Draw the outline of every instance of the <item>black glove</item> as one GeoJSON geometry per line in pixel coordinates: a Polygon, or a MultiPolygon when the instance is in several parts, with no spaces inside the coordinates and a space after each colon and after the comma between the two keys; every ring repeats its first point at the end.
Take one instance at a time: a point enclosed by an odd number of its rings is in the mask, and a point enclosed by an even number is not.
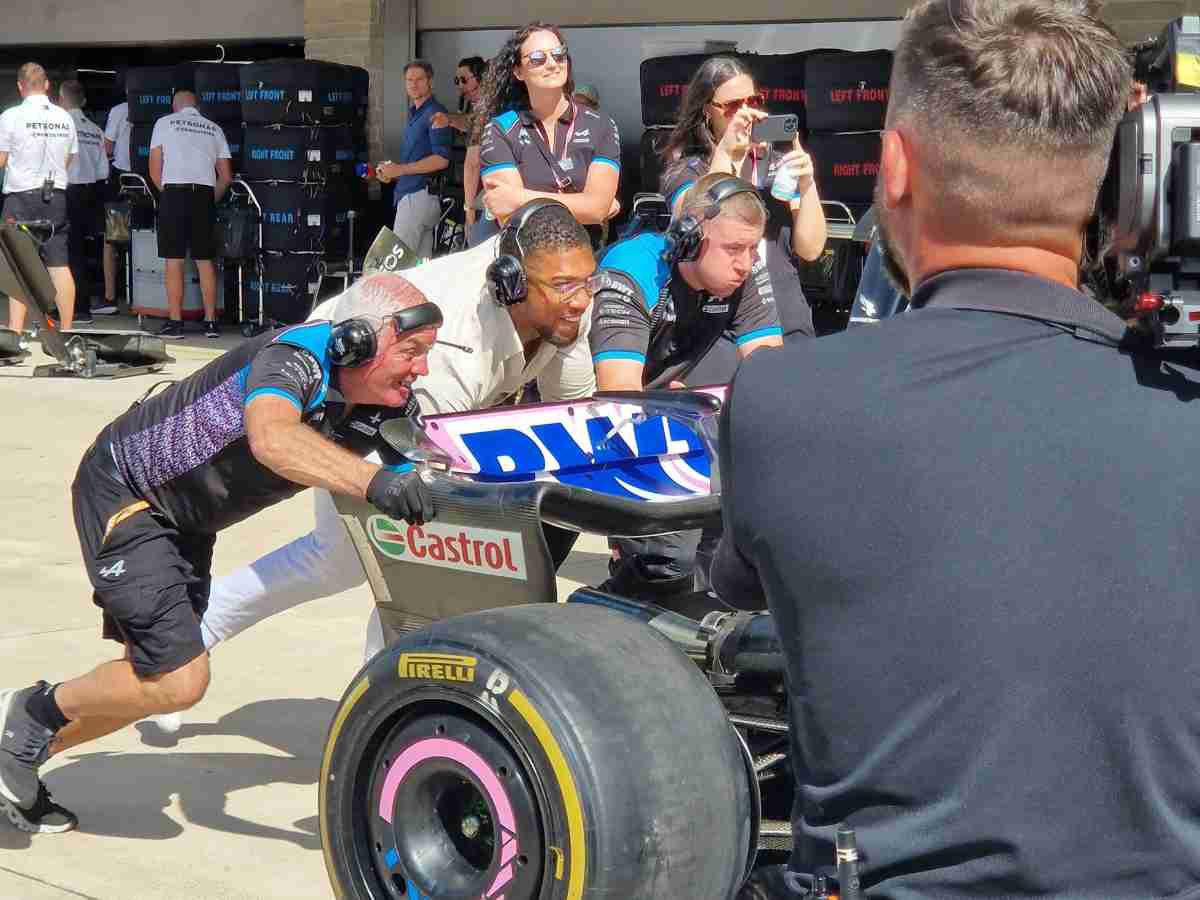
{"type": "Polygon", "coordinates": [[[402,519],[411,524],[421,525],[434,518],[435,510],[432,493],[417,472],[410,470],[401,472],[382,469],[372,478],[366,493],[366,500],[386,514],[394,518],[402,519]]]}

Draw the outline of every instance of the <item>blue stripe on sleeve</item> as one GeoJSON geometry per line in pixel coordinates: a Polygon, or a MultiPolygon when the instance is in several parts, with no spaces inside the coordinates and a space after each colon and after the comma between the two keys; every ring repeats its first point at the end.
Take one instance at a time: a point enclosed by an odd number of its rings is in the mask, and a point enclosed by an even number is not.
{"type": "Polygon", "coordinates": [[[741,346],[749,342],[759,339],[772,336],[777,336],[782,337],[782,328],[778,326],[772,326],[758,329],[736,338],[736,345],[741,346]]]}
{"type": "Polygon", "coordinates": [[[595,156],[592,161],[593,164],[598,163],[609,165],[619,172],[621,167],[619,162],[606,157],[599,156],[595,156]]]}
{"type": "Polygon", "coordinates": [[[491,165],[482,169],[481,176],[489,174],[506,169],[516,169],[517,167],[515,163],[511,162],[504,162],[491,165]]]}
{"type": "Polygon", "coordinates": [[[634,351],[604,351],[594,356],[594,362],[597,363],[607,360],[628,360],[645,363],[646,359],[645,355],[634,351]]]}
{"type": "Polygon", "coordinates": [[[303,411],[300,402],[294,395],[282,389],[274,387],[262,387],[253,391],[245,397],[244,405],[248,406],[253,399],[261,395],[271,395],[283,397],[295,406],[298,411],[303,411]]]}

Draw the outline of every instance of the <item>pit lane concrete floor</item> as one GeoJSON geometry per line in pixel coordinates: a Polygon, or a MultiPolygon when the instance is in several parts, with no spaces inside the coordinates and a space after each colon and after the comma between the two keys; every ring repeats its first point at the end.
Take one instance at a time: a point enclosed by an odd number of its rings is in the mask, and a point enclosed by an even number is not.
{"type": "MultiPolygon", "coordinates": [[[[213,681],[205,701],[189,712],[176,740],[166,740],[147,722],[52,759],[42,771],[56,799],[78,812],[80,830],[66,835],[27,836],[0,819],[0,900],[303,900],[332,897],[324,869],[316,817],[318,771],[327,727],[339,697],[360,665],[364,627],[372,598],[366,586],[274,617],[214,651],[213,681]]],[[[39,353],[20,367],[0,368],[0,687],[68,679],[120,654],[115,644],[100,640],[98,610],[93,607],[73,528],[69,489],[78,461],[99,430],[160,378],[186,376],[237,341],[232,333],[213,343],[197,334],[171,347],[178,361],[159,375],[110,380],[31,379],[34,364],[50,361],[39,353]]],[[[215,572],[226,573],[311,528],[311,493],[305,492],[221,534],[216,545],[215,572]]],[[[561,589],[602,578],[606,550],[602,539],[586,535],[564,568],[561,589]]]]}

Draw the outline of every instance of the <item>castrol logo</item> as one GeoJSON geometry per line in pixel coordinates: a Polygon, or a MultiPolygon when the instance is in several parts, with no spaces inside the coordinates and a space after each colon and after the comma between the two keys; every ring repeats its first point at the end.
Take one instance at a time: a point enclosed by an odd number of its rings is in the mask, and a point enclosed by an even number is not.
{"type": "Polygon", "coordinates": [[[389,559],[517,580],[528,580],[522,539],[519,533],[453,525],[434,522],[418,525],[398,523],[383,515],[373,515],[367,521],[368,536],[378,552],[389,559]]]}

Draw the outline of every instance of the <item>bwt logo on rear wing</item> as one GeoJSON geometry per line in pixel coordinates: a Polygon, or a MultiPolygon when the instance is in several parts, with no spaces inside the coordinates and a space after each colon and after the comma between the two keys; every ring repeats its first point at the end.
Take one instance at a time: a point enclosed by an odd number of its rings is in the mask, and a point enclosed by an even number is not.
{"type": "MultiPolygon", "coordinates": [[[[711,494],[711,463],[700,438],[684,423],[659,416],[648,417],[637,404],[591,400],[510,408],[478,413],[426,417],[424,432],[451,460],[451,470],[480,481],[499,482],[550,480],[615,496],[652,501],[711,494]]],[[[707,391],[723,399],[724,388],[707,391]]]]}

